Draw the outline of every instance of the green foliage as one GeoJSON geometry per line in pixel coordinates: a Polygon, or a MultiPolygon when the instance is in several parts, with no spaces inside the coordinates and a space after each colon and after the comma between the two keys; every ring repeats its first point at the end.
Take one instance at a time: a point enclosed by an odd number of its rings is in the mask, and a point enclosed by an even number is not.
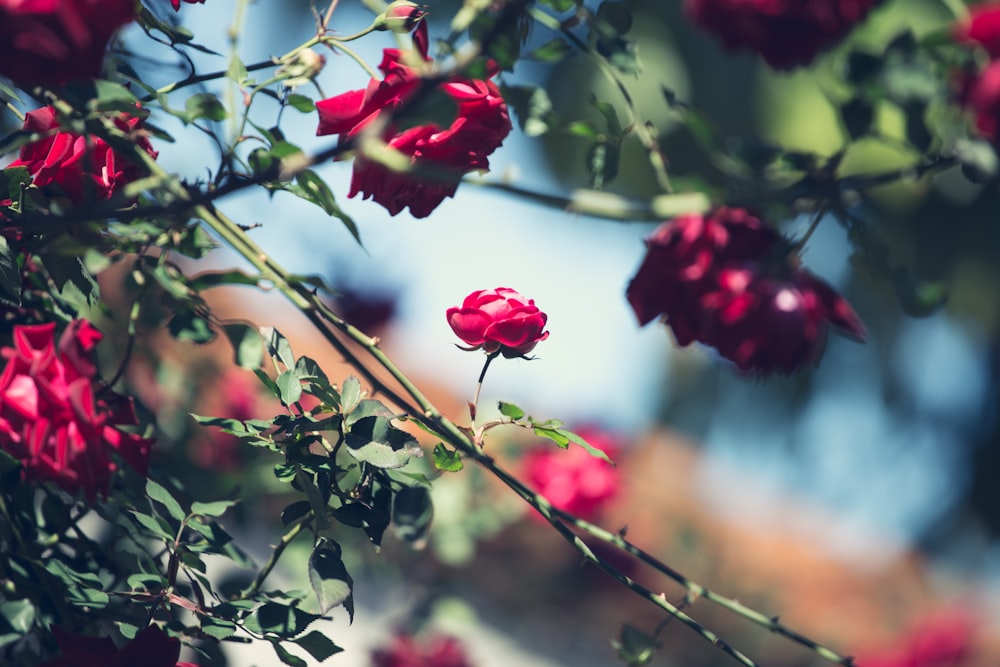
{"type": "Polygon", "coordinates": [[[325,613],[336,606],[343,605],[352,621],[354,616],[353,581],[342,562],[340,545],[330,540],[320,540],[310,555],[308,566],[309,581],[316,596],[321,613],[325,613]]]}
{"type": "Polygon", "coordinates": [[[530,429],[537,435],[555,442],[559,447],[564,449],[568,447],[570,443],[578,445],[584,449],[591,455],[613,464],[611,460],[605,452],[591,445],[579,435],[563,427],[563,422],[556,419],[540,421],[526,414],[520,407],[508,402],[499,402],[499,409],[502,414],[510,419],[512,424],[530,429]]]}
{"type": "Polygon", "coordinates": [[[433,460],[434,464],[437,469],[449,472],[457,472],[463,469],[464,465],[458,452],[450,449],[442,443],[438,443],[433,450],[433,460]]]}
{"type": "Polygon", "coordinates": [[[637,667],[648,664],[657,649],[662,646],[654,637],[629,624],[625,624],[622,628],[619,638],[610,640],[612,647],[617,653],[619,658],[627,665],[631,667],[637,667]]]}

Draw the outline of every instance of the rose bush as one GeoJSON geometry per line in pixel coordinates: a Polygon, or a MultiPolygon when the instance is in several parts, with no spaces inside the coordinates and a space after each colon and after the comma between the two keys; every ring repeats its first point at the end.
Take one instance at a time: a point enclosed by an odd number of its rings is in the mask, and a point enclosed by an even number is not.
{"type": "Polygon", "coordinates": [[[92,361],[93,351],[102,336],[87,320],[74,320],[63,332],[56,346],[54,323],[14,327],[14,347],[0,348],[0,357],[6,362],[0,378],[0,448],[20,461],[25,479],[36,482],[51,482],[72,494],[82,492],[89,501],[107,492],[111,477],[117,467],[112,455],[118,455],[140,474],[146,475],[152,441],[118,430],[116,426],[137,424],[131,399],[110,392],[96,384],[96,367],[92,361]]]}
{"type": "Polygon", "coordinates": [[[627,296],[641,326],[662,315],[681,346],[698,341],[716,348],[722,356],[734,362],[741,370],[758,374],[777,372],[788,374],[807,363],[816,363],[823,348],[828,323],[850,338],[863,341],[867,332],[851,306],[827,284],[799,266],[786,240],[744,209],[720,208],[707,215],[685,215],[662,225],[646,240],[647,254],[627,290],[627,296]]]}
{"type": "Polygon", "coordinates": [[[147,667],[197,667],[191,663],[178,661],[181,645],[177,638],[168,636],[156,625],[145,628],[129,642],[119,649],[109,637],[92,637],[71,633],[57,626],[52,627],[52,631],[62,655],[42,663],[41,667],[132,667],[141,664],[147,667]]]}
{"type": "Polygon", "coordinates": [[[0,0],[0,75],[8,77],[21,85],[52,85],[74,80],[95,77],[100,74],[108,42],[116,30],[134,19],[136,3],[132,0],[0,0]]]}
{"type": "MultiPolygon", "coordinates": [[[[441,84],[440,89],[458,105],[456,117],[447,129],[431,124],[402,129],[391,118],[419,88],[422,72],[404,63],[404,53],[397,49],[385,49],[380,67],[384,80],[372,79],[366,89],[352,91],[315,103],[319,116],[317,135],[339,134],[342,141],[356,137],[366,128],[377,121],[387,123],[381,135],[389,146],[409,157],[413,168],[429,167],[446,174],[446,180],[435,180],[417,173],[397,173],[378,163],[359,157],[355,159],[349,197],[362,193],[365,199],[371,198],[395,215],[407,207],[415,218],[427,217],[446,197],[454,196],[461,176],[472,171],[489,169],[488,157],[500,146],[512,127],[507,107],[497,87],[492,81],[453,78],[441,84]]],[[[415,34],[416,57],[429,64],[426,23],[420,21],[415,34]]]]}
{"type": "MultiPolygon", "coordinates": [[[[23,166],[31,173],[33,185],[42,188],[58,186],[58,190],[49,191],[51,195],[63,194],[76,205],[91,200],[108,200],[125,185],[143,175],[143,168],[119,154],[100,138],[75,134],[61,130],[55,110],[51,106],[28,112],[22,129],[43,135],[40,139],[21,147],[18,159],[8,166],[12,167],[23,166]]],[[[117,129],[130,135],[137,145],[155,159],[157,155],[142,129],[142,121],[139,117],[120,114],[113,119],[117,129]]]]}
{"type": "Polygon", "coordinates": [[[720,38],[728,49],[749,49],[761,55],[772,68],[788,69],[810,63],[818,54],[840,42],[881,0],[685,0],[685,10],[690,18],[704,29],[720,38]]]}
{"type": "Polygon", "coordinates": [[[544,329],[548,316],[536,307],[533,299],[527,299],[514,290],[506,287],[499,287],[491,290],[477,290],[466,297],[460,307],[449,308],[446,313],[448,323],[459,338],[468,345],[470,350],[482,349],[488,354],[499,352],[506,357],[522,356],[533,350],[537,343],[546,339],[550,333],[544,329]]]}

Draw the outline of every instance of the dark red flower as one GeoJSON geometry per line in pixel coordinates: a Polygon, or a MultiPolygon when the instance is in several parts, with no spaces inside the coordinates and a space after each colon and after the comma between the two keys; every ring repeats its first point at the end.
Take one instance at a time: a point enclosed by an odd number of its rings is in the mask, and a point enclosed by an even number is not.
{"type": "MultiPolygon", "coordinates": [[[[64,195],[76,204],[91,200],[106,200],[127,184],[143,175],[143,169],[115,151],[102,139],[61,131],[53,107],[46,107],[27,113],[23,129],[44,135],[41,139],[21,147],[18,159],[8,166],[25,166],[31,174],[33,185],[43,188],[57,184],[64,195]]],[[[153,158],[157,156],[142,129],[142,121],[138,117],[121,114],[114,118],[115,127],[131,136],[135,142],[153,158]]]]}
{"type": "MultiPolygon", "coordinates": [[[[179,11],[181,4],[181,0],[171,0],[172,7],[177,11],[179,11]]],[[[183,0],[183,2],[190,4],[195,4],[199,3],[203,4],[206,0],[183,0]]]]}
{"type": "Polygon", "coordinates": [[[74,80],[97,77],[100,73],[107,45],[116,29],[134,19],[136,3],[132,0],[0,0],[0,75],[8,77],[21,86],[59,84],[74,80]]]}
{"type": "Polygon", "coordinates": [[[692,20],[721,39],[728,49],[748,49],[758,53],[775,69],[787,69],[808,64],[821,52],[839,43],[881,0],[685,0],[685,11],[692,20]]]}
{"type": "Polygon", "coordinates": [[[549,332],[543,330],[547,321],[547,315],[536,307],[533,299],[527,299],[514,290],[506,287],[499,287],[492,290],[478,290],[465,297],[461,307],[450,307],[446,313],[448,322],[453,330],[472,350],[483,349],[488,355],[499,351],[506,357],[523,356],[548,337],[549,332]]]}
{"type": "Polygon", "coordinates": [[[434,636],[418,641],[415,637],[399,633],[388,648],[372,651],[372,667],[472,667],[461,643],[456,638],[445,636],[434,636]]]}
{"type": "Polygon", "coordinates": [[[145,667],[197,667],[188,662],[177,662],[181,647],[179,640],[168,636],[157,626],[147,627],[121,648],[116,647],[109,637],[92,637],[71,633],[53,625],[52,631],[62,655],[42,663],[41,667],[134,667],[141,664],[145,667]]]}
{"type": "Polygon", "coordinates": [[[895,645],[858,655],[856,663],[859,667],[963,667],[968,664],[973,664],[971,660],[976,622],[968,612],[953,609],[940,611],[919,620],[910,626],[895,645]]]}
{"type": "Polygon", "coordinates": [[[74,320],[63,332],[56,347],[54,323],[14,327],[14,347],[0,348],[0,356],[6,363],[0,378],[0,448],[20,460],[26,480],[37,482],[51,482],[73,494],[82,491],[90,502],[96,495],[107,493],[112,473],[118,468],[111,455],[117,454],[139,473],[146,475],[152,441],[118,430],[114,426],[137,424],[131,400],[95,386],[96,368],[92,360],[94,347],[102,336],[87,320],[74,320]]]}
{"type": "MultiPolygon", "coordinates": [[[[523,467],[528,483],[555,507],[588,520],[598,517],[601,512],[620,491],[620,478],[614,465],[592,455],[581,447],[574,445],[565,450],[555,447],[550,443],[542,443],[524,456],[523,467]]],[[[592,446],[606,453],[612,460],[616,459],[620,449],[614,436],[604,431],[592,428],[581,428],[576,432],[592,446]]]]}
{"type": "Polygon", "coordinates": [[[1000,2],[993,2],[981,4],[971,8],[967,19],[956,24],[954,31],[955,38],[959,41],[978,43],[994,58],[1000,56],[1000,2]]]}
{"type": "MultiPolygon", "coordinates": [[[[360,193],[382,205],[394,216],[408,206],[413,217],[426,217],[446,198],[455,194],[460,177],[469,172],[489,169],[488,156],[499,147],[512,128],[506,105],[493,81],[453,78],[439,86],[457,105],[457,116],[446,129],[432,123],[401,130],[394,122],[389,122],[382,133],[383,140],[392,148],[409,157],[412,166],[433,168],[444,180],[436,180],[410,173],[396,173],[377,163],[359,157],[355,161],[349,197],[360,193]]],[[[316,103],[319,116],[318,135],[340,134],[341,140],[355,137],[377,119],[385,120],[403,106],[419,85],[421,72],[403,63],[403,53],[397,49],[385,49],[380,69],[384,74],[384,80],[372,79],[366,89],[351,91],[316,103]]],[[[414,33],[415,55],[429,63],[426,22],[421,22],[414,33]]]]}
{"type": "Polygon", "coordinates": [[[647,255],[627,290],[627,296],[641,326],[661,314],[681,346],[697,341],[713,347],[744,371],[761,374],[776,372],[789,374],[806,363],[818,363],[829,324],[848,337],[863,341],[866,329],[849,304],[827,284],[798,265],[786,240],[744,209],[719,208],[707,215],[686,215],[660,226],[646,241],[647,255]]]}

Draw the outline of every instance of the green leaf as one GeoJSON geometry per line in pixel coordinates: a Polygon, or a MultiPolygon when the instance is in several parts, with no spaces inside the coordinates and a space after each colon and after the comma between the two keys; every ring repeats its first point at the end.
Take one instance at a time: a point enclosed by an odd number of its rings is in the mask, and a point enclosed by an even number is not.
{"type": "Polygon", "coordinates": [[[565,12],[575,7],[580,4],[580,0],[541,0],[542,4],[547,5],[555,11],[560,13],[565,12]]]}
{"type": "Polygon", "coordinates": [[[348,430],[356,422],[366,417],[377,416],[388,418],[392,418],[396,415],[381,402],[375,399],[363,399],[358,402],[356,406],[344,419],[344,425],[348,430]]]}
{"type": "Polygon", "coordinates": [[[208,319],[189,311],[176,313],[169,321],[167,327],[169,332],[177,341],[190,342],[201,345],[211,342],[216,336],[208,319]]]}
{"type": "Polygon", "coordinates": [[[49,273],[55,283],[58,290],[62,293],[68,284],[77,288],[87,304],[92,303],[99,299],[99,287],[91,274],[87,272],[80,258],[75,256],[69,257],[55,253],[50,254],[46,253],[39,256],[42,263],[49,273]]]}
{"type": "Polygon", "coordinates": [[[294,403],[300,399],[302,394],[302,389],[301,382],[295,374],[294,370],[290,369],[283,372],[276,378],[275,382],[279,391],[279,399],[286,406],[294,403]]]}
{"type": "Polygon", "coordinates": [[[203,616],[201,619],[201,631],[205,634],[214,639],[219,641],[224,640],[236,633],[236,624],[230,621],[211,617],[203,616]]]}
{"type": "Polygon", "coordinates": [[[101,79],[97,79],[92,82],[93,89],[84,94],[91,98],[86,102],[90,111],[130,111],[134,113],[136,109],[137,98],[131,90],[121,84],[101,79]]]}
{"type": "Polygon", "coordinates": [[[955,148],[962,172],[969,180],[975,183],[989,183],[1000,171],[1000,160],[997,155],[996,149],[989,143],[983,140],[971,140],[962,139],[955,142],[955,148]]]}
{"type": "Polygon", "coordinates": [[[164,541],[169,542],[174,539],[175,533],[167,521],[163,518],[150,516],[139,512],[135,510],[130,510],[130,513],[139,524],[164,541]]]}
{"type": "Polygon", "coordinates": [[[456,472],[461,470],[464,466],[459,453],[446,447],[443,443],[438,443],[433,450],[433,460],[434,464],[437,469],[449,472],[456,472]]]}
{"type": "Polygon", "coordinates": [[[264,356],[264,341],[256,329],[246,324],[224,324],[223,329],[234,350],[236,364],[242,368],[255,369],[261,366],[264,356]]]}
{"type": "Polygon", "coordinates": [[[280,644],[277,640],[273,640],[271,643],[278,657],[281,662],[292,667],[308,667],[306,661],[299,657],[292,654],[280,644]]]}
{"type": "Polygon", "coordinates": [[[590,175],[590,187],[600,190],[617,176],[620,162],[620,146],[618,142],[598,141],[591,148],[588,154],[588,164],[590,175]]]}
{"type": "Polygon", "coordinates": [[[353,621],[354,607],[352,591],[353,581],[342,561],[340,545],[327,539],[321,539],[309,557],[308,566],[309,581],[316,595],[321,613],[326,613],[333,607],[343,604],[349,615],[350,620],[353,621]]]}
{"type": "Polygon", "coordinates": [[[204,502],[194,501],[191,506],[191,512],[197,515],[215,517],[221,517],[231,507],[238,503],[238,500],[221,500],[223,501],[204,502]]]}
{"type": "Polygon", "coordinates": [[[362,391],[359,380],[353,376],[349,376],[343,383],[341,390],[341,408],[342,414],[347,415],[357,407],[362,391]]]}
{"type": "Polygon", "coordinates": [[[660,645],[653,637],[629,624],[625,624],[622,628],[619,640],[611,640],[611,644],[618,654],[621,660],[631,667],[637,667],[647,664],[653,656],[655,651],[660,645]]]}
{"type": "Polygon", "coordinates": [[[501,414],[515,421],[522,419],[526,413],[516,405],[512,403],[500,401],[498,406],[501,414]]]}
{"type": "Polygon", "coordinates": [[[322,633],[314,630],[292,642],[305,650],[316,660],[320,662],[324,661],[335,654],[344,651],[322,633]]]}
{"type": "Polygon", "coordinates": [[[0,302],[14,307],[21,307],[21,290],[22,284],[19,267],[5,236],[0,235],[0,302]]]}
{"type": "Polygon", "coordinates": [[[396,534],[405,541],[417,544],[422,543],[425,539],[430,527],[433,516],[433,507],[428,489],[422,486],[404,487],[393,496],[392,513],[392,521],[396,534]]]}
{"type": "Polygon", "coordinates": [[[866,135],[870,132],[875,114],[874,106],[867,100],[860,97],[856,97],[840,107],[840,115],[848,134],[851,139],[857,139],[866,135]]]}
{"type": "Polygon", "coordinates": [[[242,61],[234,54],[229,63],[226,74],[228,78],[238,84],[244,83],[248,77],[248,70],[242,61]]]}
{"type": "Polygon", "coordinates": [[[0,603],[0,618],[5,619],[10,628],[18,634],[23,635],[29,632],[35,619],[35,608],[33,603],[29,600],[13,600],[0,603]]]}
{"type": "Polygon", "coordinates": [[[159,591],[166,587],[167,583],[166,579],[161,574],[153,572],[141,572],[130,575],[126,580],[126,584],[134,591],[150,591],[152,592],[159,591]]]}
{"type": "Polygon", "coordinates": [[[291,369],[295,367],[295,358],[289,342],[277,329],[271,328],[268,346],[268,351],[271,356],[276,358],[284,365],[286,369],[291,369]]]}
{"type": "Polygon", "coordinates": [[[563,429],[558,429],[557,432],[561,437],[565,437],[568,441],[578,445],[587,451],[590,455],[605,461],[610,464],[614,465],[614,463],[604,451],[591,445],[579,435],[570,431],[563,429]]]}
{"type": "Polygon", "coordinates": [[[304,500],[295,502],[288,506],[282,511],[281,516],[282,523],[286,526],[291,524],[296,520],[306,515],[312,508],[311,504],[304,500]]]}
{"type": "Polygon", "coordinates": [[[247,629],[258,634],[269,634],[285,639],[294,637],[302,633],[313,621],[317,620],[320,616],[308,613],[296,607],[274,602],[268,602],[258,608],[244,619],[244,624],[247,629]]]}
{"type": "Polygon", "coordinates": [[[198,93],[188,98],[185,104],[185,110],[184,119],[189,123],[197,119],[202,118],[218,122],[226,119],[228,115],[226,109],[219,101],[216,96],[210,93],[198,93]]]}
{"type": "Polygon", "coordinates": [[[289,94],[286,101],[288,105],[301,112],[308,113],[315,111],[315,105],[310,97],[299,94],[289,94]]]}
{"type": "Polygon", "coordinates": [[[532,429],[536,435],[551,440],[556,443],[559,447],[564,449],[568,448],[570,440],[564,433],[557,429],[536,426],[532,429]]]}
{"type": "Polygon", "coordinates": [[[360,419],[346,435],[345,440],[348,452],[357,460],[384,469],[402,468],[413,456],[421,456],[422,452],[412,435],[391,425],[390,421],[384,417],[372,416],[360,419]]]}
{"type": "Polygon", "coordinates": [[[527,54],[527,57],[536,60],[547,63],[556,63],[561,61],[572,51],[572,47],[566,41],[561,38],[554,38],[536,49],[527,54]]]}
{"type": "Polygon", "coordinates": [[[514,110],[520,127],[527,136],[539,136],[545,134],[558,124],[558,119],[553,110],[552,103],[545,89],[537,86],[514,86],[502,85],[501,90],[504,98],[514,110]]]}
{"type": "Polygon", "coordinates": [[[318,206],[328,215],[338,218],[344,225],[357,243],[362,244],[359,230],[353,219],[339,207],[332,191],[323,179],[312,170],[304,170],[296,175],[296,184],[288,187],[288,191],[318,206]]]}
{"type": "Polygon", "coordinates": [[[165,487],[152,479],[147,479],[146,492],[151,499],[156,501],[165,507],[171,517],[179,521],[183,522],[187,516],[179,503],[165,487]]]}

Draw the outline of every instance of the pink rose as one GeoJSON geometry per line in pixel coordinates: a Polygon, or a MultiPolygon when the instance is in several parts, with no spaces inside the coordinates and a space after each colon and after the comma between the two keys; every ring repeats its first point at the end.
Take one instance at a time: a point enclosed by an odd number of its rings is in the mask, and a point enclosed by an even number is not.
{"type": "Polygon", "coordinates": [[[54,323],[14,327],[14,347],[0,348],[0,358],[6,362],[0,377],[0,448],[20,461],[27,481],[51,482],[72,494],[82,491],[89,502],[98,494],[106,494],[112,474],[118,467],[111,455],[116,454],[142,475],[146,475],[152,441],[117,430],[115,426],[137,424],[131,399],[107,391],[96,383],[96,368],[92,360],[94,348],[102,336],[87,320],[74,320],[63,332],[56,347],[54,323]]]}
{"type": "Polygon", "coordinates": [[[641,326],[662,315],[681,346],[697,341],[713,347],[744,371],[759,374],[778,372],[788,374],[807,363],[817,363],[824,346],[828,324],[847,336],[860,341],[867,336],[863,325],[851,306],[829,285],[797,265],[786,240],[744,209],[720,208],[706,215],[686,215],[660,226],[646,241],[647,255],[627,290],[627,296],[641,326]]]}
{"type": "Polygon", "coordinates": [[[539,310],[531,299],[527,299],[511,288],[499,287],[492,290],[477,290],[466,297],[460,307],[449,308],[446,313],[448,323],[459,338],[468,345],[470,350],[483,349],[488,355],[500,351],[507,358],[527,355],[539,342],[548,338],[549,332],[543,330],[547,321],[547,315],[539,310]]]}
{"type": "MultiPolygon", "coordinates": [[[[554,507],[588,520],[596,518],[620,490],[620,480],[617,469],[610,463],[592,455],[582,448],[574,445],[565,450],[553,447],[551,443],[544,443],[528,452],[523,461],[525,477],[531,487],[551,502],[554,507]]],[[[591,428],[578,429],[578,434],[591,445],[607,454],[613,460],[617,458],[619,448],[615,438],[609,433],[591,428]]]]}
{"type": "Polygon", "coordinates": [[[21,86],[61,84],[70,81],[99,76],[108,42],[117,28],[133,20],[135,13],[135,0],[0,0],[0,75],[8,77],[21,86]]]}
{"type": "Polygon", "coordinates": [[[960,667],[972,665],[975,645],[974,638],[978,623],[970,613],[960,609],[946,609],[938,611],[913,623],[894,645],[860,654],[855,662],[860,667],[960,667]]]}
{"type": "MultiPolygon", "coordinates": [[[[181,4],[181,0],[171,0],[172,7],[179,12],[181,4]]],[[[203,4],[206,0],[183,0],[183,2],[190,4],[202,3],[203,4]]]]}
{"type": "Polygon", "coordinates": [[[1000,55],[1000,2],[983,3],[969,9],[969,17],[955,26],[954,32],[955,38],[959,41],[977,43],[983,47],[991,57],[995,58],[1000,55]]]}
{"type": "Polygon", "coordinates": [[[398,634],[388,648],[375,650],[372,654],[372,667],[471,667],[470,662],[461,643],[457,639],[447,636],[432,636],[419,641],[411,635],[398,634]]]}
{"type": "MultiPolygon", "coordinates": [[[[506,105],[493,81],[455,78],[439,85],[441,89],[454,101],[458,108],[455,120],[446,129],[432,124],[401,130],[393,123],[389,123],[382,136],[389,146],[411,157],[411,164],[451,172],[455,178],[448,180],[432,180],[410,173],[396,173],[378,164],[359,158],[355,160],[349,198],[362,193],[365,199],[371,198],[395,215],[408,206],[413,217],[425,218],[447,197],[454,196],[460,177],[472,171],[489,169],[488,156],[499,147],[512,128],[506,105]]],[[[319,119],[317,135],[339,134],[342,140],[356,136],[376,119],[391,114],[400,108],[419,85],[420,73],[403,63],[399,49],[385,49],[380,69],[384,74],[384,80],[373,79],[365,90],[355,90],[316,103],[319,119]]],[[[420,22],[413,36],[419,57],[429,62],[426,22],[420,22]]]]}
{"type": "Polygon", "coordinates": [[[842,40],[881,0],[684,0],[685,11],[695,23],[720,38],[728,49],[747,49],[757,52],[775,69],[788,69],[809,63],[822,51],[832,47],[842,40]]]}
{"type": "Polygon", "coordinates": [[[197,667],[190,663],[177,663],[181,647],[179,640],[168,636],[157,626],[149,626],[121,648],[116,647],[109,637],[91,637],[68,632],[57,626],[53,626],[52,630],[62,655],[42,663],[39,667],[133,667],[140,664],[144,667],[197,667]]]}
{"type": "MultiPolygon", "coordinates": [[[[45,107],[27,113],[23,129],[44,134],[42,138],[21,148],[19,158],[8,166],[25,166],[31,174],[33,184],[42,188],[57,184],[64,195],[77,205],[90,200],[108,200],[120,189],[143,174],[142,168],[116,152],[102,139],[60,131],[53,107],[45,107]]],[[[121,114],[113,120],[118,129],[131,135],[136,143],[154,159],[157,155],[143,131],[141,118],[121,114]]]]}

